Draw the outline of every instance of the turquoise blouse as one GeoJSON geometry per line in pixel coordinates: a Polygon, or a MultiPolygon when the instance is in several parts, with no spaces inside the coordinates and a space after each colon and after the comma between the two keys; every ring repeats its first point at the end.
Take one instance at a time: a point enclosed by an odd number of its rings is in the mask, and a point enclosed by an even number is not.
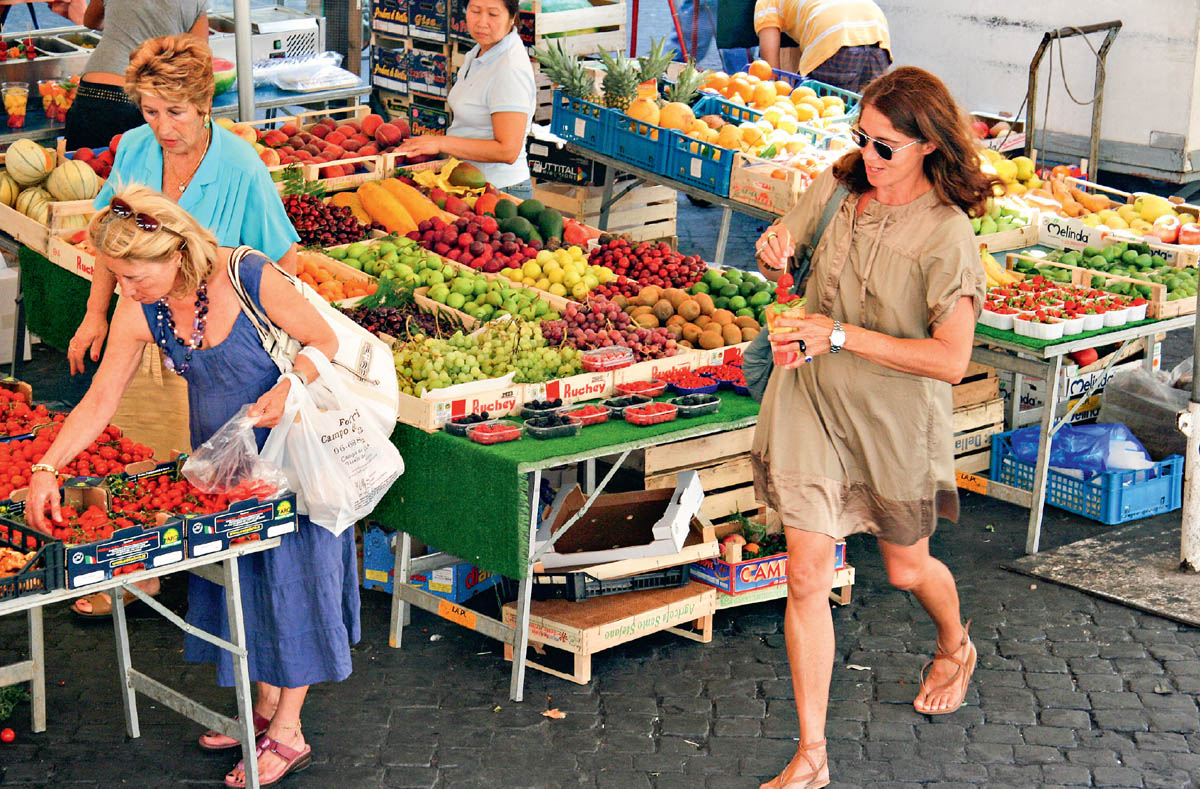
{"type": "MultiPolygon", "coordinates": [[[[278,261],[299,238],[287,215],[270,174],[251,145],[236,135],[214,123],[212,140],[207,153],[178,203],[202,225],[212,230],[221,246],[249,245],[278,261]]],[[[124,133],[119,144],[111,175],[95,199],[96,209],[107,206],[114,192],[127,184],[137,182],[161,191],[163,157],[161,149],[149,125],[143,125],[124,133]]]]}

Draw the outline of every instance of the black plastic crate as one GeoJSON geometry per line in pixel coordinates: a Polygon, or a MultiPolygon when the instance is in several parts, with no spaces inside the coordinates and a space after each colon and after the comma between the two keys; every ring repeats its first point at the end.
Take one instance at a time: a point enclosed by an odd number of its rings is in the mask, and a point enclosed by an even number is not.
{"type": "Polygon", "coordinates": [[[16,574],[0,577],[0,601],[12,599],[29,594],[40,594],[61,588],[63,581],[63,546],[60,542],[27,526],[9,521],[0,521],[0,547],[10,548],[21,552],[34,554],[16,574]]]}
{"type": "Polygon", "coordinates": [[[621,578],[601,580],[585,572],[555,573],[535,573],[532,577],[532,596],[539,600],[563,599],[573,603],[596,597],[653,589],[672,588],[686,586],[690,579],[690,564],[683,565],[621,578]]]}

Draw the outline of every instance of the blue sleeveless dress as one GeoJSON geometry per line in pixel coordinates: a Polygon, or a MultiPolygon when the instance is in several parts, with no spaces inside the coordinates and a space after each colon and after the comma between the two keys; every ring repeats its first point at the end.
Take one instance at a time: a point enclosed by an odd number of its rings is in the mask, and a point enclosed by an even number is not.
{"type": "MultiPolygon", "coordinates": [[[[351,672],[350,645],[360,640],[360,606],[354,529],[346,529],[338,538],[300,515],[297,533],[283,535],[280,547],[239,559],[239,568],[251,680],[289,688],[345,679],[351,672]]],[[[280,372],[264,350],[255,330],[243,312],[239,315],[229,336],[218,345],[194,351],[187,374],[192,446],[199,447],[245,404],[250,404],[275,385],[280,372]]],[[[192,575],[190,579],[187,622],[221,638],[229,639],[223,588],[192,575]]],[[[185,635],[185,659],[191,662],[216,662],[219,685],[234,685],[231,654],[197,638],[185,635]]],[[[259,304],[259,287],[266,258],[254,253],[245,256],[240,267],[241,279],[252,299],[259,304]]],[[[175,341],[164,324],[170,356],[178,369],[187,350],[175,341]]],[[[152,335],[159,341],[155,305],[142,305],[152,335]]],[[[269,430],[255,429],[260,450],[269,430]]]]}

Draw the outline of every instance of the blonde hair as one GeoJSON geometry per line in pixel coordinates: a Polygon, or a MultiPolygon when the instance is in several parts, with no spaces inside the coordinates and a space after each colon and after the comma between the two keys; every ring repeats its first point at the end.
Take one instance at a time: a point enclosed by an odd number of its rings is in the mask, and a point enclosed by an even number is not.
{"type": "Polygon", "coordinates": [[[125,92],[140,109],[142,93],[151,93],[167,101],[192,103],[203,113],[210,111],[215,88],[211,51],[206,44],[190,34],[149,38],[130,55],[130,64],[125,73],[125,92]]]}
{"type": "Polygon", "coordinates": [[[170,294],[177,296],[192,292],[211,274],[217,259],[218,245],[213,233],[198,223],[188,212],[159,192],[140,184],[120,187],[113,197],[123,200],[132,208],[134,215],[126,218],[115,215],[109,205],[95,213],[87,229],[89,240],[98,252],[113,258],[135,260],[164,265],[173,262],[176,251],[180,253],[178,285],[170,294]],[[135,216],[140,212],[158,220],[166,228],[149,233],[138,227],[135,216]]]}

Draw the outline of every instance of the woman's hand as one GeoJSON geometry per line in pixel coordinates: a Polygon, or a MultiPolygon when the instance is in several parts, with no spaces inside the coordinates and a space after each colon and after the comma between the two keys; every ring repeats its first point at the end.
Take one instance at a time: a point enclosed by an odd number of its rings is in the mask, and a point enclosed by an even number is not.
{"type": "Polygon", "coordinates": [[[60,508],[59,488],[57,476],[46,471],[40,471],[33,474],[30,480],[28,493],[25,506],[25,519],[34,529],[50,535],[52,523],[61,523],[62,519],[60,508]],[[48,507],[51,517],[47,520],[46,511],[48,507]]]}
{"type": "Polygon", "coordinates": [[[402,143],[397,150],[399,154],[412,156],[421,155],[427,155],[436,156],[441,154],[444,137],[440,136],[427,135],[411,137],[402,143]]]}
{"type": "Polygon", "coordinates": [[[793,352],[798,354],[796,361],[787,365],[781,365],[786,369],[794,369],[806,363],[806,357],[811,360],[821,354],[828,353],[830,349],[830,336],[833,325],[832,319],[825,315],[814,314],[798,318],[779,317],[774,320],[775,331],[770,334],[769,338],[774,350],[782,353],[793,352]]]}
{"type": "Polygon", "coordinates": [[[248,417],[256,417],[255,427],[273,428],[278,424],[283,414],[286,401],[291,385],[291,378],[285,378],[260,397],[247,413],[248,417]]]}
{"type": "Polygon", "coordinates": [[[756,243],[756,255],[766,268],[778,270],[785,270],[789,260],[795,252],[795,246],[789,231],[783,225],[775,224],[768,228],[756,243]]]}
{"type": "Polygon", "coordinates": [[[67,355],[69,364],[69,371],[72,376],[85,371],[84,356],[89,356],[94,363],[99,361],[104,343],[108,330],[108,322],[105,314],[88,311],[68,345],[67,355]]]}

